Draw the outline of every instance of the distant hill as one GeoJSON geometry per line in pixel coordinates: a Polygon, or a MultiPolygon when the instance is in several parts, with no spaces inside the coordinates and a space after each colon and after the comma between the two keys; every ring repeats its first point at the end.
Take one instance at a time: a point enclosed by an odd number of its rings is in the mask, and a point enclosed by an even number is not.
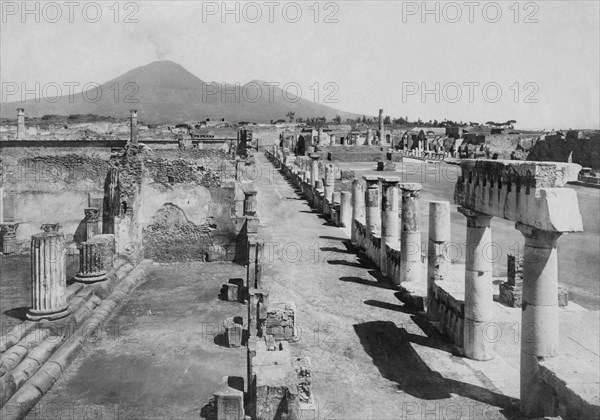
{"type": "MultiPolygon", "coordinates": [[[[118,118],[127,118],[130,109],[137,109],[140,121],[151,123],[173,122],[222,118],[235,123],[242,121],[267,122],[284,118],[289,111],[295,112],[295,117],[325,117],[332,120],[337,114],[344,118],[357,118],[356,114],[342,112],[330,107],[301,98],[295,102],[293,88],[288,91],[291,100],[286,100],[281,89],[273,87],[271,99],[268,86],[259,81],[253,81],[237,88],[238,98],[232,93],[221,95],[221,84],[205,83],[180,65],[170,61],[158,61],[134,69],[100,86],[101,97],[95,102],[85,100],[84,95],[80,93],[74,95],[72,103],[66,95],[52,103],[46,100],[3,103],[0,109],[0,118],[16,118],[15,108],[25,108],[27,117],[48,115],[93,114],[118,118]],[[119,95],[115,97],[117,90],[119,95]]],[[[226,85],[226,92],[235,92],[235,85],[226,85]]],[[[96,95],[96,90],[92,89],[87,96],[93,99],[96,95]]]]}

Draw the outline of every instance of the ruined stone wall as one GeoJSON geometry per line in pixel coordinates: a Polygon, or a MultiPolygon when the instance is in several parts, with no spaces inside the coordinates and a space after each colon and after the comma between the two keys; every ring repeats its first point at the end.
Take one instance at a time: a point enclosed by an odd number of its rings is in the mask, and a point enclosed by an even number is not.
{"type": "Polygon", "coordinates": [[[135,253],[137,262],[144,257],[165,261],[210,260],[234,260],[237,237],[243,225],[239,202],[242,195],[239,184],[222,181],[235,177],[234,167],[223,151],[197,150],[169,150],[153,151],[142,145],[112,150],[108,148],[2,148],[1,182],[3,189],[3,213],[5,222],[22,222],[16,234],[20,249],[28,250],[31,235],[39,233],[42,223],[59,223],[67,241],[81,242],[87,239],[84,209],[91,206],[98,207],[102,218],[102,233],[114,234],[118,255],[135,253]]]}
{"type": "Polygon", "coordinates": [[[594,169],[600,169],[600,135],[598,134],[589,138],[578,138],[569,132],[566,139],[559,136],[548,136],[543,140],[538,141],[529,152],[526,160],[537,161],[546,161],[567,162],[572,151],[572,163],[577,163],[585,167],[590,167],[594,169]]]}
{"type": "Polygon", "coordinates": [[[110,149],[104,148],[81,149],[65,148],[3,148],[0,154],[2,173],[0,179],[3,189],[3,219],[8,222],[21,222],[17,234],[17,241],[27,244],[32,234],[40,233],[40,226],[44,223],[60,223],[62,232],[66,235],[66,240],[79,242],[85,238],[84,208],[89,207],[90,197],[102,195],[105,176],[109,166],[110,149]]]}
{"type": "Polygon", "coordinates": [[[337,147],[328,147],[322,148],[323,158],[331,161],[350,162],[374,162],[386,159],[386,152],[377,146],[339,146],[337,147]]]}
{"type": "Polygon", "coordinates": [[[145,257],[161,261],[209,261],[224,260],[231,261],[235,259],[235,243],[241,228],[237,218],[242,216],[236,212],[236,184],[224,186],[223,181],[228,175],[220,169],[228,165],[223,155],[210,151],[187,150],[174,151],[170,154],[155,154],[145,152],[141,158],[143,163],[143,177],[140,188],[140,206],[138,222],[142,233],[145,257]]]}

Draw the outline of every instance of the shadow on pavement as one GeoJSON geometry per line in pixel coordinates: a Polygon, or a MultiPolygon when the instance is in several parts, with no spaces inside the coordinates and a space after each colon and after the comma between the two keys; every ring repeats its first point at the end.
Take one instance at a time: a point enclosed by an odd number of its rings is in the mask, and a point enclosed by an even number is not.
{"type": "MultiPolygon", "coordinates": [[[[429,368],[425,362],[413,348],[411,343],[415,342],[435,348],[439,344],[427,337],[410,334],[403,328],[399,328],[391,321],[374,321],[355,325],[354,329],[363,347],[384,378],[396,382],[399,390],[423,400],[443,400],[452,398],[453,394],[482,403],[501,408],[503,415],[510,419],[518,419],[518,400],[514,399],[479,386],[468,384],[455,379],[447,378],[429,368]]],[[[454,404],[460,408],[467,408],[448,400],[447,405],[454,404]]]]}

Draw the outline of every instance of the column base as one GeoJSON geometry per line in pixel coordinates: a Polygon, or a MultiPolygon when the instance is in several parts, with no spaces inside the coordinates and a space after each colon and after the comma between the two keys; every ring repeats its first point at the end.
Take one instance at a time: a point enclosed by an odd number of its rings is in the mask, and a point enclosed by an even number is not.
{"type": "Polygon", "coordinates": [[[108,272],[104,271],[103,272],[95,273],[79,273],[73,277],[76,282],[83,283],[95,283],[107,280],[108,278],[107,273],[108,272]]]}
{"type": "Polygon", "coordinates": [[[34,321],[49,320],[49,321],[61,319],[69,315],[71,311],[67,305],[66,307],[59,310],[50,312],[44,311],[40,311],[33,309],[31,309],[27,312],[26,317],[29,320],[34,321]]]}

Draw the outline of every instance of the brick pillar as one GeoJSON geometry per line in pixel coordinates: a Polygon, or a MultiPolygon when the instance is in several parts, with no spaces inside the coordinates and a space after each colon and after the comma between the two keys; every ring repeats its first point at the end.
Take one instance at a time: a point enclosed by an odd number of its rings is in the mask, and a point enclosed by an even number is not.
{"type": "Polygon", "coordinates": [[[525,242],[523,260],[523,286],[521,332],[520,391],[521,413],[528,417],[544,417],[544,405],[548,396],[540,389],[541,383],[538,361],[553,357],[558,355],[559,322],[558,317],[558,287],[557,240],[561,236],[561,232],[547,232],[517,223],[516,228],[525,236],[525,242]]]}
{"type": "Polygon", "coordinates": [[[2,239],[2,253],[6,255],[14,253],[17,251],[17,246],[16,233],[20,223],[2,223],[0,226],[0,232],[2,239]]]}
{"type": "Polygon", "coordinates": [[[429,204],[429,228],[428,251],[427,293],[427,301],[428,315],[434,319],[436,315],[429,312],[430,301],[433,297],[431,293],[434,281],[449,279],[451,271],[451,262],[447,254],[447,246],[451,239],[451,234],[450,203],[447,201],[431,201],[429,204]]]}
{"type": "Polygon", "coordinates": [[[400,283],[409,282],[421,282],[421,242],[420,219],[420,191],[422,187],[420,183],[400,183],[399,185],[402,195],[401,224],[400,253],[401,258],[400,283]]]}
{"type": "Polygon", "coordinates": [[[364,189],[362,185],[358,179],[354,179],[352,186],[352,209],[351,232],[351,240],[354,245],[357,245],[356,231],[355,220],[365,223],[365,194],[364,189]]]}
{"type": "Polygon", "coordinates": [[[44,319],[53,320],[65,317],[69,314],[69,308],[66,299],[66,253],[64,235],[56,232],[47,232],[33,235],[31,242],[31,265],[32,287],[32,307],[27,314],[27,320],[38,321],[44,319]]]}
{"type": "Polygon", "coordinates": [[[489,360],[493,358],[493,342],[486,338],[486,328],[493,319],[492,261],[486,257],[486,248],[492,243],[491,224],[491,216],[459,206],[459,212],[466,216],[467,220],[465,281],[464,316],[464,337],[463,344],[465,356],[475,360],[489,360]]]}
{"type": "MultiPolygon", "coordinates": [[[[386,244],[392,248],[399,249],[399,221],[398,214],[399,210],[398,203],[398,185],[400,181],[400,177],[379,177],[382,187],[381,223],[381,241],[380,264],[380,271],[387,275],[387,259],[386,244]]],[[[394,278],[392,280],[395,284],[399,284],[398,279],[394,278]]]]}
{"type": "Polygon", "coordinates": [[[130,113],[130,143],[133,144],[138,144],[138,125],[137,127],[138,119],[137,110],[131,110],[130,113]]]}
{"type": "Polygon", "coordinates": [[[95,235],[99,234],[99,208],[87,208],[84,209],[86,224],[87,240],[92,239],[95,235]]]}
{"type": "Polygon", "coordinates": [[[25,118],[25,110],[22,108],[17,108],[17,140],[24,140],[26,135],[25,118]]]}

